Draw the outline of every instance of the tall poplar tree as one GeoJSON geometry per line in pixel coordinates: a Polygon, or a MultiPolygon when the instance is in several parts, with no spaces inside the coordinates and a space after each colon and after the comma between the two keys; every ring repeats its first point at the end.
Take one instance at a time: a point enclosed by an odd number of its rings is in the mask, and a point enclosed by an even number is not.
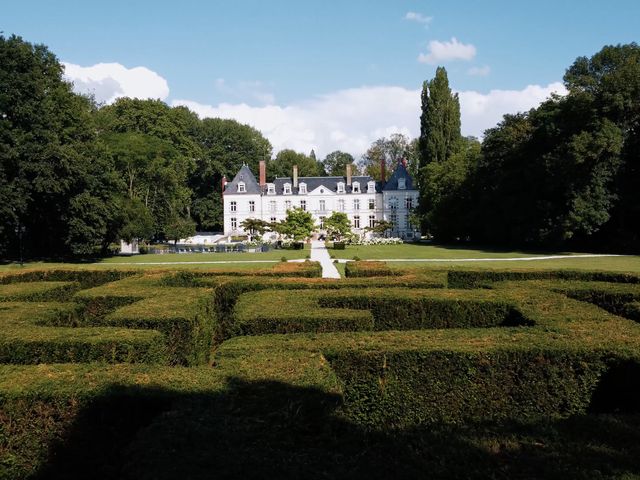
{"type": "Polygon", "coordinates": [[[421,227],[423,231],[429,230],[431,212],[439,206],[434,204],[434,199],[430,192],[441,190],[437,176],[429,175],[429,165],[433,168],[443,166],[446,162],[455,161],[455,155],[461,151],[463,144],[460,128],[460,108],[458,94],[453,94],[449,86],[447,73],[444,67],[438,67],[434,78],[423,83],[421,112],[421,132],[418,141],[418,176],[420,193],[419,210],[422,221],[421,227]]]}
{"type": "Polygon", "coordinates": [[[420,162],[420,168],[432,162],[443,162],[460,150],[462,137],[460,131],[460,107],[458,94],[453,94],[450,88],[447,73],[444,67],[438,67],[434,78],[430,81],[425,81],[422,88],[421,131],[419,140],[420,162]]]}

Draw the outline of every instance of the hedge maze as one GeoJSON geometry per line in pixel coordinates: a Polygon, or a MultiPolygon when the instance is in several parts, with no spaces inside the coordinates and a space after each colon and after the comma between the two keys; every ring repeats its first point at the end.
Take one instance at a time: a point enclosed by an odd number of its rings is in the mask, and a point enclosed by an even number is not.
{"type": "Polygon", "coordinates": [[[260,271],[36,271],[0,276],[0,478],[345,478],[440,478],[634,478],[640,476],[640,275],[553,271],[394,270],[377,262],[348,263],[346,280],[321,280],[317,263],[303,262],[260,271]]]}

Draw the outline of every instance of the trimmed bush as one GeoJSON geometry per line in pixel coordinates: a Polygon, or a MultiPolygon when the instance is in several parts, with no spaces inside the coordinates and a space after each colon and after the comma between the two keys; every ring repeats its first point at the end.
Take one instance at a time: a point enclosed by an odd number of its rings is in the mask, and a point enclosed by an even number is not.
{"type": "Polygon", "coordinates": [[[78,282],[58,282],[52,281],[50,282],[40,282],[20,283],[0,284],[0,302],[7,301],[42,301],[51,300],[64,301],[69,299],[74,292],[78,290],[80,286],[78,282]]]}
{"type": "Polygon", "coordinates": [[[399,275],[399,272],[390,269],[385,262],[369,261],[354,261],[350,262],[347,262],[345,266],[345,277],[375,277],[399,275]]]}
{"type": "Polygon", "coordinates": [[[575,351],[548,349],[503,349],[484,352],[461,352],[420,348],[413,350],[388,352],[353,350],[333,352],[327,356],[333,368],[344,383],[344,410],[346,417],[374,429],[400,428],[425,423],[514,418],[565,417],[571,415],[587,413],[600,379],[622,359],[611,358],[610,354],[591,350],[575,351]]]}
{"type": "Polygon", "coordinates": [[[44,303],[7,303],[0,304],[3,328],[0,332],[0,363],[27,364],[77,362],[93,362],[97,361],[115,363],[125,362],[136,363],[162,363],[167,361],[167,357],[163,335],[158,332],[105,327],[101,328],[74,328],[57,326],[62,323],[74,323],[81,314],[81,310],[77,304],[44,303]]]}
{"type": "Polygon", "coordinates": [[[259,292],[248,293],[241,295],[234,308],[232,324],[229,328],[228,335],[256,335],[274,333],[325,332],[369,330],[373,330],[373,316],[367,311],[337,308],[319,308],[318,303],[318,292],[311,290],[292,290],[286,291],[264,290],[259,292]]]}
{"type": "Polygon", "coordinates": [[[375,320],[375,330],[390,330],[394,329],[407,330],[417,329],[462,328],[533,325],[532,321],[525,318],[515,305],[489,292],[474,292],[462,291],[458,292],[434,290],[409,290],[405,291],[382,289],[350,290],[344,289],[338,292],[321,295],[318,299],[318,304],[323,307],[358,309],[366,309],[371,311],[375,320]]]}

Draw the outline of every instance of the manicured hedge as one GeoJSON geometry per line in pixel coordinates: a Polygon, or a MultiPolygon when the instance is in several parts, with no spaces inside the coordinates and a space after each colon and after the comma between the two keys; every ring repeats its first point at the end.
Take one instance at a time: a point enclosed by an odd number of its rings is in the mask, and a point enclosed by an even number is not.
{"type": "Polygon", "coordinates": [[[290,290],[284,291],[265,290],[241,295],[234,308],[232,324],[226,336],[239,335],[256,335],[274,333],[323,332],[373,330],[373,317],[369,311],[338,308],[322,308],[318,306],[318,292],[313,290],[290,290]]]}
{"type": "MultiPolygon", "coordinates": [[[[346,417],[374,429],[401,428],[424,423],[515,418],[563,417],[587,413],[601,379],[625,361],[606,352],[590,350],[540,349],[515,348],[473,352],[460,352],[424,348],[413,350],[387,352],[381,351],[346,350],[327,354],[332,366],[343,382],[345,399],[344,410],[346,417]]],[[[627,378],[619,380],[638,383],[638,379],[627,378]]],[[[640,367],[640,356],[632,360],[640,367]]]]}
{"type": "Polygon", "coordinates": [[[448,286],[451,288],[481,288],[495,282],[508,281],[537,280],[567,280],[598,281],[620,283],[630,283],[635,284],[640,283],[640,275],[627,273],[609,272],[597,272],[562,270],[475,270],[450,270],[448,273],[448,286]]]}
{"type": "Polygon", "coordinates": [[[96,270],[55,270],[28,270],[20,273],[8,272],[0,274],[0,284],[48,281],[78,282],[82,288],[89,288],[122,279],[131,276],[140,274],[140,271],[128,270],[108,270],[104,269],[96,270]]]}
{"type": "Polygon", "coordinates": [[[105,327],[101,328],[74,328],[57,326],[62,323],[73,323],[81,313],[77,304],[44,303],[40,304],[34,302],[8,303],[1,304],[2,326],[0,333],[0,363],[26,364],[72,362],[92,362],[97,361],[115,363],[125,362],[138,363],[167,363],[167,355],[163,336],[158,332],[105,327]]]}
{"type": "Polygon", "coordinates": [[[345,266],[345,277],[375,277],[399,275],[400,273],[389,268],[385,262],[371,261],[355,261],[351,262],[347,262],[345,266]]]}
{"type": "Polygon", "coordinates": [[[7,301],[42,301],[51,300],[64,301],[69,299],[74,292],[78,290],[80,286],[78,282],[58,282],[52,281],[50,282],[38,282],[20,283],[0,284],[0,302],[7,301]]]}
{"type": "Polygon", "coordinates": [[[345,289],[334,293],[321,295],[318,299],[318,304],[323,307],[371,310],[375,320],[375,330],[388,330],[395,329],[406,330],[430,328],[463,328],[532,325],[532,321],[525,318],[515,305],[496,296],[479,291],[471,294],[467,291],[453,292],[449,290],[421,290],[369,289],[355,290],[345,289]]]}
{"type": "Polygon", "coordinates": [[[213,293],[212,289],[192,288],[168,288],[159,295],[122,307],[107,315],[104,319],[104,325],[118,326],[136,329],[152,329],[163,333],[166,339],[166,349],[170,364],[185,365],[195,365],[207,363],[209,359],[215,321],[215,313],[213,307],[213,293]]]}

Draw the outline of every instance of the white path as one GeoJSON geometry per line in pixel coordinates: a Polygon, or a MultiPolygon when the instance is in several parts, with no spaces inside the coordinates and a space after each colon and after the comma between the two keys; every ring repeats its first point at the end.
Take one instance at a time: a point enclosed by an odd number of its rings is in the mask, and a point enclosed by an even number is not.
{"type": "Polygon", "coordinates": [[[318,240],[313,240],[311,244],[311,261],[316,261],[320,263],[322,267],[322,278],[333,278],[337,279],[341,278],[339,273],[333,262],[326,248],[324,241],[318,240]]]}

